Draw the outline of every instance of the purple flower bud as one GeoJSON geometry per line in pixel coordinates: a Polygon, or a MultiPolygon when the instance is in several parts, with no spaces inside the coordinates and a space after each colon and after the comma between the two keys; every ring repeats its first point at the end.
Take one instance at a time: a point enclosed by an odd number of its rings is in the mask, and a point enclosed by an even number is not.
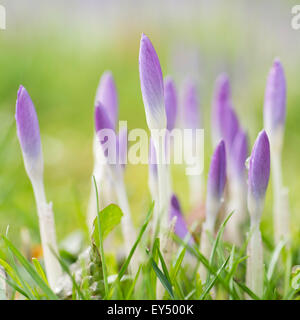
{"type": "Polygon", "coordinates": [[[183,106],[184,128],[187,129],[196,129],[200,128],[199,102],[198,99],[197,93],[197,89],[195,84],[191,79],[187,79],[184,85],[183,96],[183,106]]]}
{"type": "Polygon", "coordinates": [[[105,108],[102,104],[103,103],[98,102],[98,104],[95,109],[94,115],[95,121],[95,125],[96,133],[101,130],[105,129],[109,129],[114,130],[113,126],[105,108]]]}
{"type": "Polygon", "coordinates": [[[27,157],[31,159],[38,158],[41,154],[41,146],[40,133],[37,115],[32,101],[28,93],[24,87],[20,86],[17,94],[16,111],[15,117],[17,126],[17,133],[20,143],[23,154],[27,157]]]}
{"type": "Polygon", "coordinates": [[[231,89],[229,79],[226,74],[222,74],[218,76],[215,85],[214,94],[212,108],[212,135],[215,143],[220,140],[222,136],[221,127],[223,110],[231,104],[231,89]]]}
{"type": "Polygon", "coordinates": [[[220,115],[222,120],[221,123],[221,135],[225,142],[228,155],[231,155],[232,147],[235,137],[239,130],[239,124],[237,116],[235,112],[232,107],[228,105],[227,107],[223,108],[223,109],[220,115]]]}
{"type": "MultiPolygon", "coordinates": [[[[179,237],[179,238],[184,239],[189,233],[186,223],[184,219],[180,205],[177,197],[173,194],[170,201],[170,220],[171,222],[174,217],[176,217],[176,221],[174,229],[175,234],[179,237]]],[[[190,237],[189,242],[190,246],[194,244],[194,241],[192,237],[190,237]]]]}
{"type": "Polygon", "coordinates": [[[279,128],[283,128],[285,122],[286,112],[286,83],[284,71],[280,62],[277,58],[273,64],[268,76],[265,94],[264,107],[264,119],[265,127],[268,133],[271,134],[272,130],[279,128]]]}
{"type": "Polygon", "coordinates": [[[149,154],[149,158],[148,163],[150,174],[154,175],[152,176],[157,176],[157,160],[155,147],[152,138],[150,138],[149,154]]]}
{"type": "Polygon", "coordinates": [[[212,157],[208,178],[207,187],[207,195],[218,201],[221,201],[226,181],[226,163],[225,144],[222,139],[216,148],[212,157]]]}
{"type": "Polygon", "coordinates": [[[265,193],[268,185],[270,173],[270,151],[269,140],[267,135],[264,130],[259,133],[251,153],[249,168],[248,177],[248,183],[249,193],[256,201],[260,201],[264,199],[265,193]]]}
{"type": "Polygon", "coordinates": [[[95,106],[97,106],[99,102],[104,106],[106,110],[111,122],[115,128],[118,116],[118,102],[116,86],[111,72],[107,71],[107,72],[103,73],[97,90],[95,101],[95,106]]]}
{"type": "Polygon", "coordinates": [[[246,167],[245,163],[247,159],[248,155],[248,141],[246,133],[241,129],[240,129],[236,135],[233,142],[232,149],[232,154],[231,159],[232,163],[233,173],[238,179],[244,179],[245,175],[245,171],[246,167]]]}
{"type": "Polygon", "coordinates": [[[164,92],[163,77],[159,60],[155,50],[151,42],[146,35],[142,34],[140,43],[139,62],[139,67],[141,88],[146,115],[147,124],[150,129],[166,129],[166,115],[164,101],[164,92]]]}
{"type": "Polygon", "coordinates": [[[176,123],[177,111],[177,95],[175,85],[171,77],[169,77],[169,76],[165,78],[164,85],[165,106],[166,110],[167,122],[167,129],[170,131],[174,129],[176,123]]]}

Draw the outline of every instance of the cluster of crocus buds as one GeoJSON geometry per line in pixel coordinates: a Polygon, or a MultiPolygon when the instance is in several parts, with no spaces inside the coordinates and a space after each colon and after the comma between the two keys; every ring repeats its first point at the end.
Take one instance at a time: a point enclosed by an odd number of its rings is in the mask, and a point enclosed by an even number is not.
{"type": "Polygon", "coordinates": [[[47,203],[45,194],[43,174],[44,168],[42,150],[38,120],[34,105],[28,93],[24,87],[20,86],[17,97],[15,119],[16,117],[17,132],[24,160],[25,168],[32,185],[35,197],[39,219],[40,233],[47,276],[50,285],[53,290],[57,288],[60,276],[61,276],[61,267],[55,255],[57,251],[56,234],[55,230],[54,217],[52,209],[52,203],[47,203]]]}
{"type": "MultiPolygon", "coordinates": [[[[215,233],[217,218],[223,206],[227,214],[234,212],[226,228],[231,241],[238,245],[242,243],[241,225],[245,221],[247,208],[250,216],[250,233],[246,277],[247,286],[260,298],[263,294],[264,269],[260,224],[270,173],[271,164],[273,177],[274,214],[276,242],[288,235],[288,209],[287,190],[282,186],[281,167],[281,156],[286,108],[286,88],[284,72],[279,60],[275,60],[268,78],[265,96],[264,113],[265,130],[259,132],[250,156],[247,186],[246,163],[248,155],[248,139],[247,134],[240,124],[232,103],[230,82],[228,76],[224,74],[220,75],[216,82],[212,108],[212,137],[214,148],[208,175],[205,208],[206,217],[201,230],[200,251],[209,260],[215,233]]],[[[140,81],[148,128],[151,132],[149,152],[149,178],[148,183],[152,198],[155,202],[152,227],[154,238],[158,235],[161,239],[161,248],[167,262],[171,261],[173,244],[170,235],[173,231],[179,237],[183,239],[192,247],[196,242],[188,230],[178,198],[173,194],[170,168],[166,161],[166,157],[171,149],[169,133],[176,127],[178,108],[182,106],[182,121],[185,129],[190,129],[193,133],[202,126],[196,83],[190,78],[184,84],[182,105],[179,106],[175,83],[169,75],[164,80],[158,56],[149,38],[143,34],[140,42],[139,63],[140,81]]],[[[117,134],[118,100],[116,87],[112,74],[106,71],[102,76],[96,94],[94,110],[95,131],[94,140],[94,168],[93,173],[100,196],[97,204],[94,184],[92,188],[88,213],[88,222],[91,228],[99,208],[116,201],[124,212],[121,223],[126,253],[128,257],[136,236],[124,182],[124,172],[127,156],[127,128],[121,128],[117,134]]],[[[52,203],[48,204],[45,195],[43,173],[44,167],[38,119],[33,103],[25,88],[21,86],[18,92],[16,107],[17,132],[21,147],[26,171],[32,184],[37,206],[46,271],[50,286],[55,291],[62,272],[56,256],[57,248],[52,203]]],[[[191,208],[202,202],[202,179],[199,175],[190,177],[191,208]]],[[[137,251],[131,263],[132,271],[137,272],[141,258],[137,251]]],[[[201,264],[199,270],[201,281],[205,283],[207,273],[205,267],[201,264]]],[[[193,149],[195,138],[184,142],[186,147],[193,149]]],[[[162,299],[164,290],[159,284],[157,296],[162,299]]]]}

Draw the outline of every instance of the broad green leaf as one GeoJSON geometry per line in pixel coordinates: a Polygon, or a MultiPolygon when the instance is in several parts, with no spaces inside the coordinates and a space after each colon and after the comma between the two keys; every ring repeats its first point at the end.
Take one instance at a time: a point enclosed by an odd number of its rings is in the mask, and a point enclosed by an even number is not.
{"type": "MultiPolygon", "coordinates": [[[[121,210],[118,206],[114,204],[110,204],[105,208],[101,211],[99,212],[101,228],[103,239],[105,239],[108,235],[120,222],[123,215],[122,211],[121,210]]],[[[98,217],[96,217],[93,224],[94,226],[92,236],[94,240],[97,247],[99,248],[100,244],[99,238],[98,217]]]]}

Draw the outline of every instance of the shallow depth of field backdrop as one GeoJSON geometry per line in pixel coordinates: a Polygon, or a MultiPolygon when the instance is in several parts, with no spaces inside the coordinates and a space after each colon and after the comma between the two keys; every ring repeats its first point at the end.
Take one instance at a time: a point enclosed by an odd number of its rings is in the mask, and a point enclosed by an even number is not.
{"type": "MultiPolygon", "coordinates": [[[[7,11],[7,29],[0,32],[0,231],[4,233],[9,224],[9,235],[15,244],[20,245],[20,231],[23,226],[28,229],[34,242],[39,243],[38,219],[31,184],[25,172],[20,147],[17,139],[14,117],[17,89],[21,83],[26,87],[34,102],[39,118],[45,165],[45,183],[48,200],[53,200],[58,240],[62,240],[68,233],[83,227],[90,189],[93,164],[92,150],[94,98],[100,76],[107,68],[113,71],[119,95],[120,120],[128,120],[129,128],[146,128],[145,114],[140,89],[138,67],[139,42],[142,31],[150,37],[159,55],[164,75],[172,74],[179,89],[184,76],[191,74],[197,78],[202,111],[205,119],[205,178],[212,152],[210,134],[210,112],[214,81],[217,75],[224,71],[228,73],[232,84],[233,102],[243,127],[248,130],[251,146],[257,133],[263,126],[262,110],[266,78],[274,58],[278,55],[286,71],[287,87],[287,116],[283,160],[284,184],[290,188],[291,219],[294,245],[300,242],[299,226],[300,222],[300,150],[299,146],[300,128],[300,32],[291,28],[291,11],[294,1],[199,1],[194,0],[176,1],[133,1],[126,0],[112,1],[80,0],[75,1],[1,0],[7,11]]],[[[147,183],[147,167],[129,165],[126,174],[127,189],[136,225],[140,225],[150,201],[147,183]]],[[[184,212],[188,212],[188,190],[183,167],[174,168],[175,191],[183,204],[184,212]]],[[[272,195],[270,184],[267,192],[266,205],[262,219],[263,235],[272,239],[273,225],[271,219],[272,195]]]]}

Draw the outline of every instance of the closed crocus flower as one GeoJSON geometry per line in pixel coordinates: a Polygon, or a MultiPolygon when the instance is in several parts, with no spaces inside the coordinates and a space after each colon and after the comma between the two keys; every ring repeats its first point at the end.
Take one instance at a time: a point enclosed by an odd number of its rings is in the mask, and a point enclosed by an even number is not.
{"type": "Polygon", "coordinates": [[[222,136],[221,127],[223,110],[231,103],[231,89],[229,79],[226,73],[219,75],[216,81],[215,85],[213,101],[212,106],[212,127],[211,127],[213,142],[215,145],[220,140],[222,136]]]}
{"type": "Polygon", "coordinates": [[[118,100],[116,86],[111,72],[110,71],[106,71],[102,76],[97,90],[95,101],[95,106],[96,106],[100,103],[103,105],[114,128],[115,129],[116,124],[118,117],[118,100]]]}
{"type": "Polygon", "coordinates": [[[259,133],[253,148],[250,159],[248,178],[248,207],[251,223],[250,229],[251,235],[248,245],[247,252],[248,257],[247,262],[246,284],[257,296],[261,297],[263,293],[264,272],[263,261],[263,250],[260,229],[260,222],[266,190],[268,185],[270,172],[270,149],[268,136],[264,130],[259,133]]]}
{"type": "Polygon", "coordinates": [[[62,272],[60,265],[53,252],[58,252],[57,248],[54,218],[52,208],[52,203],[47,204],[44,187],[43,174],[43,161],[39,127],[37,115],[32,101],[28,93],[24,87],[20,86],[17,96],[16,109],[16,113],[15,115],[17,127],[17,133],[21,147],[26,171],[28,175],[32,185],[35,197],[37,207],[39,222],[41,240],[46,271],[47,276],[50,287],[54,290],[57,288],[58,282],[62,272]]]}
{"type": "Polygon", "coordinates": [[[285,121],[286,115],[286,82],[285,77],[284,70],[280,61],[276,59],[273,64],[268,76],[265,93],[264,108],[264,122],[265,128],[271,140],[273,140],[277,134],[281,135],[284,128],[285,121]]]}
{"type": "Polygon", "coordinates": [[[216,148],[212,157],[209,172],[207,186],[207,207],[208,205],[207,219],[213,218],[213,221],[215,221],[215,216],[220,207],[223,198],[223,194],[226,181],[226,161],[225,144],[222,139],[216,148]]]}
{"type": "Polygon", "coordinates": [[[32,101],[28,93],[24,87],[20,86],[17,96],[16,109],[16,114],[15,114],[17,129],[17,133],[21,147],[23,155],[26,170],[29,176],[42,176],[43,172],[43,163],[41,146],[40,133],[37,115],[32,101]]]}
{"type": "MultiPolygon", "coordinates": [[[[264,130],[259,133],[253,148],[250,159],[249,167],[248,180],[248,195],[249,199],[248,201],[248,205],[252,206],[252,205],[256,206],[261,207],[264,201],[265,195],[269,180],[270,172],[270,149],[269,140],[267,135],[264,130]]],[[[250,212],[257,213],[257,209],[251,208],[250,212]]]]}
{"type": "Polygon", "coordinates": [[[159,59],[153,46],[151,42],[147,36],[143,34],[140,42],[139,63],[139,68],[141,89],[145,108],[146,116],[147,123],[150,130],[155,129],[165,129],[167,121],[166,116],[164,101],[164,90],[163,77],[159,59]]]}
{"type": "MultiPolygon", "coordinates": [[[[175,234],[182,239],[185,239],[189,234],[189,232],[185,221],[182,212],[178,198],[173,194],[170,201],[170,221],[172,221],[175,217],[176,219],[174,230],[175,234]]],[[[190,234],[188,243],[191,245],[195,242],[193,239],[190,234]]]]}
{"type": "Polygon", "coordinates": [[[197,89],[195,82],[191,79],[190,78],[185,81],[184,85],[183,94],[183,117],[184,125],[183,125],[185,129],[198,129],[200,128],[200,124],[199,103],[197,89]]]}
{"type": "Polygon", "coordinates": [[[177,95],[175,85],[171,77],[167,76],[165,79],[164,84],[164,90],[165,104],[167,120],[167,129],[170,131],[174,129],[176,123],[177,113],[177,95]]]}

